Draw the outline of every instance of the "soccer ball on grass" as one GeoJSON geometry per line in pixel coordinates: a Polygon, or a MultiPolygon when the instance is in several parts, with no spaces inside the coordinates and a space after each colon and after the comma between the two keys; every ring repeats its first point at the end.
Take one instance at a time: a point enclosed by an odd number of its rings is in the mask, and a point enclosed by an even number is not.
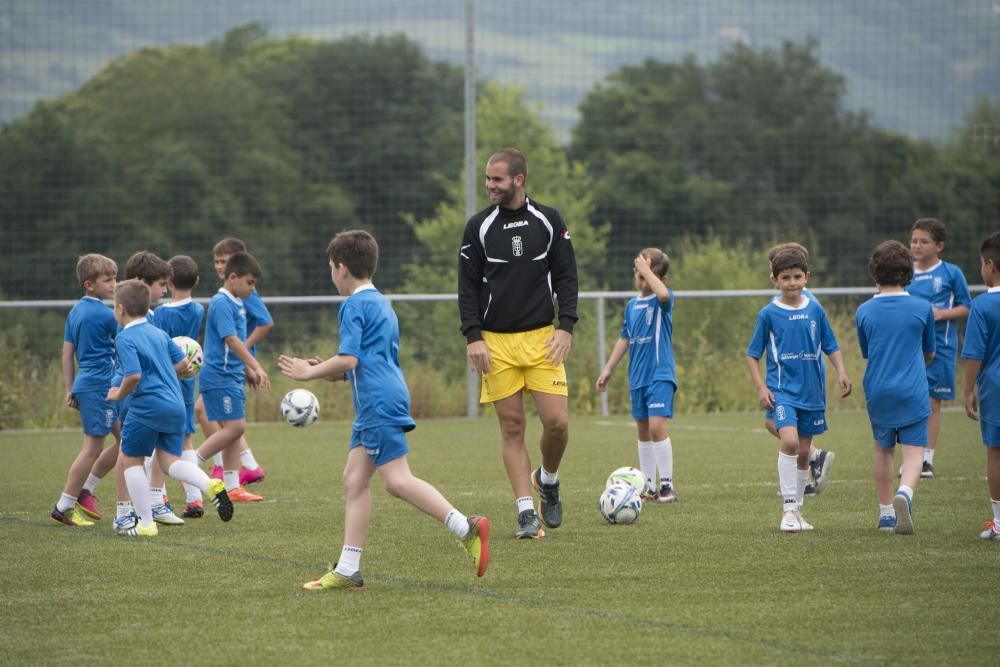
{"type": "Polygon", "coordinates": [[[616,483],[607,487],[600,496],[599,505],[600,511],[605,520],[612,524],[631,524],[638,520],[642,507],[642,501],[640,493],[631,485],[623,483],[616,483]]]}

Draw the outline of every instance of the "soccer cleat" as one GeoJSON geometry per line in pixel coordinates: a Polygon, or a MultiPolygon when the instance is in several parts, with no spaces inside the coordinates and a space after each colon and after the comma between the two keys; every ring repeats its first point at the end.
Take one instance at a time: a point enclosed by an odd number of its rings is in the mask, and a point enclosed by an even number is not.
{"type": "Polygon", "coordinates": [[[910,498],[902,493],[897,493],[893,499],[893,506],[896,517],[896,524],[894,530],[895,534],[914,534],[914,526],[912,518],[912,502],[910,498]]]}
{"type": "Polygon", "coordinates": [[[539,495],[538,515],[546,527],[559,528],[562,522],[562,507],[559,493],[560,487],[558,480],[552,484],[544,484],[540,482],[541,468],[536,468],[531,475],[532,485],[539,495]]]}
{"type": "Polygon", "coordinates": [[[657,502],[658,494],[650,489],[646,488],[643,492],[641,497],[643,504],[649,503],[653,503],[657,502]]]}
{"type": "Polygon", "coordinates": [[[258,495],[248,492],[243,486],[228,492],[228,498],[233,502],[258,502],[263,500],[263,496],[258,495]]]}
{"type": "Polygon", "coordinates": [[[538,517],[533,508],[520,512],[518,519],[518,529],[515,533],[515,539],[539,539],[545,535],[538,517]]]}
{"type": "Polygon", "coordinates": [[[803,519],[799,511],[795,510],[790,510],[782,513],[782,519],[779,527],[781,532],[797,533],[798,532],[813,530],[815,528],[803,519]]]}
{"type": "Polygon", "coordinates": [[[303,585],[303,589],[308,590],[339,589],[353,592],[363,590],[364,584],[360,569],[349,576],[343,575],[335,571],[336,564],[333,565],[327,573],[317,580],[307,582],[303,585]]]}
{"type": "Polygon", "coordinates": [[[817,487],[812,483],[807,483],[803,491],[803,496],[815,496],[818,492],[817,487]]]}
{"type": "Polygon", "coordinates": [[[222,480],[224,471],[222,466],[213,465],[210,476],[211,479],[222,480]]]}
{"type": "Polygon", "coordinates": [[[99,509],[98,504],[97,497],[84,488],[80,493],[77,499],[77,505],[81,511],[89,517],[95,520],[102,520],[102,514],[99,509]]]}
{"type": "Polygon", "coordinates": [[[985,522],[987,529],[980,534],[979,537],[984,540],[1000,541],[1000,531],[998,531],[997,521],[985,522]]]}
{"type": "Polygon", "coordinates": [[[259,482],[264,480],[265,476],[264,469],[259,465],[256,469],[249,469],[245,467],[241,468],[240,473],[240,485],[245,486],[250,484],[259,482]]]}
{"type": "Polygon", "coordinates": [[[468,516],[469,531],[465,538],[460,540],[464,548],[472,558],[477,571],[477,577],[483,577],[489,565],[491,557],[489,546],[489,536],[491,524],[488,518],[481,516],[468,516]]]}
{"type": "Polygon", "coordinates": [[[920,478],[925,479],[930,479],[934,478],[934,468],[932,463],[925,460],[922,465],[921,473],[920,474],[920,478]]]}
{"type": "Polygon", "coordinates": [[[173,512],[169,503],[157,503],[152,505],[153,522],[169,525],[183,525],[184,521],[173,512]]]}
{"type": "Polygon", "coordinates": [[[120,535],[127,536],[127,533],[133,529],[138,523],[138,516],[133,512],[123,516],[116,516],[113,521],[113,530],[120,535]]]}
{"type": "Polygon", "coordinates": [[[234,509],[231,498],[225,488],[225,484],[221,480],[211,479],[207,493],[212,503],[216,508],[221,520],[227,523],[233,517],[234,509]]]}
{"type": "Polygon", "coordinates": [[[155,522],[148,527],[144,527],[137,520],[130,528],[119,530],[117,531],[120,536],[127,537],[154,537],[158,536],[158,529],[155,522]]]}
{"type": "Polygon", "coordinates": [[[84,514],[75,506],[64,512],[59,511],[55,505],[50,513],[50,517],[55,521],[64,525],[73,527],[84,526],[93,526],[94,522],[88,520],[84,514]]]}
{"type": "Polygon", "coordinates": [[[183,518],[201,518],[204,514],[204,508],[202,500],[195,500],[187,504],[182,515],[183,518]]]}
{"type": "Polygon", "coordinates": [[[814,484],[814,491],[815,495],[822,493],[830,479],[832,465],[836,457],[834,452],[826,450],[818,450],[818,454],[815,462],[810,462],[810,468],[813,476],[814,484]]]}
{"type": "Polygon", "coordinates": [[[890,533],[895,531],[896,523],[896,517],[893,515],[880,515],[877,528],[883,532],[890,533]]]}
{"type": "Polygon", "coordinates": [[[677,502],[677,497],[671,483],[665,483],[661,485],[658,495],[657,493],[656,503],[667,504],[677,502]]]}

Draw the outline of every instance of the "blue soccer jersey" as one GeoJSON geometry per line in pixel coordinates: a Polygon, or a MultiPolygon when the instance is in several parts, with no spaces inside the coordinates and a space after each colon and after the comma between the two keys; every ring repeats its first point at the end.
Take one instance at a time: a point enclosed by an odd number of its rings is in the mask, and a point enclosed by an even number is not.
{"type": "Polygon", "coordinates": [[[981,420],[992,425],[1000,426],[1000,287],[994,287],[973,300],[966,330],[964,344],[961,354],[963,358],[981,360],[981,366],[976,380],[977,384],[981,420]]]}
{"type": "Polygon", "coordinates": [[[620,337],[629,341],[629,378],[630,390],[647,386],[657,381],[670,381],[676,386],[675,364],[672,348],[672,306],[675,299],[670,291],[670,298],[665,302],[661,302],[655,294],[631,299],[626,306],[624,319],[620,337]]]}
{"type": "Polygon", "coordinates": [[[774,396],[775,403],[812,411],[825,410],[826,401],[824,353],[828,355],[838,350],[839,346],[823,309],[814,300],[803,296],[799,307],[789,306],[776,299],[762,309],[758,314],[755,328],[746,352],[747,356],[758,359],[766,353],[766,385],[774,396]]]}
{"type": "Polygon", "coordinates": [[[338,313],[340,342],[338,353],[355,357],[358,365],[348,375],[352,390],[356,417],[353,426],[355,432],[383,426],[398,426],[408,430],[416,426],[410,414],[410,395],[398,360],[399,338],[398,321],[389,301],[369,283],[360,287],[341,305],[338,313]]]}
{"type": "Polygon", "coordinates": [[[237,336],[241,341],[246,342],[246,313],[242,300],[228,292],[225,288],[220,288],[209,304],[203,350],[204,354],[204,365],[200,373],[200,387],[201,391],[244,385],[244,362],[225,344],[225,339],[230,336],[237,336]]]}
{"type": "Polygon", "coordinates": [[[114,311],[97,298],[84,296],[75,304],[68,315],[64,331],[64,340],[73,344],[78,367],[72,388],[72,392],[108,391],[114,372],[114,344],[117,328],[114,311]]]}
{"type": "MultiPolygon", "coordinates": [[[[156,308],[153,314],[153,323],[168,334],[171,338],[179,336],[185,336],[198,341],[204,318],[205,309],[202,305],[194,301],[190,297],[179,301],[165,303],[156,308]]],[[[185,404],[194,404],[196,396],[196,377],[181,379],[181,385],[185,404]]]]}
{"type": "Polygon", "coordinates": [[[134,420],[160,433],[184,433],[186,413],[174,364],[184,358],[184,353],[170,338],[167,333],[150,324],[147,320],[135,320],[124,327],[116,341],[117,358],[123,377],[141,374],[138,386],[131,394],[127,419],[134,420]]]}
{"type": "MultiPolygon", "coordinates": [[[[247,325],[247,337],[249,338],[253,331],[260,326],[272,324],[273,321],[269,312],[262,300],[257,291],[253,290],[251,293],[243,302],[246,311],[247,325]]],[[[255,356],[256,354],[256,345],[248,349],[255,356]]]]}
{"type": "MultiPolygon", "coordinates": [[[[924,271],[914,270],[913,279],[906,289],[908,293],[929,302],[935,309],[946,309],[958,306],[971,306],[971,299],[967,282],[960,269],[954,264],[940,261],[933,267],[924,271]]],[[[955,360],[958,343],[958,323],[954,320],[941,320],[936,323],[936,343],[935,354],[938,359],[955,360]]]]}
{"type": "Polygon", "coordinates": [[[930,304],[923,300],[902,292],[877,295],[859,306],[856,313],[857,330],[862,356],[868,360],[863,382],[867,408],[871,422],[877,426],[895,428],[910,425],[930,415],[924,354],[935,351],[935,331],[933,315],[930,304]]]}

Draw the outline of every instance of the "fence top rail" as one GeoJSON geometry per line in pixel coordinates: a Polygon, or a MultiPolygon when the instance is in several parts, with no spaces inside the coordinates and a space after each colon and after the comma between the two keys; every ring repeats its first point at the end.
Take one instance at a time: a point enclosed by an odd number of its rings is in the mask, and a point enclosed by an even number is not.
{"type": "MultiPolygon", "coordinates": [[[[674,290],[675,296],[682,299],[721,298],[761,298],[775,295],[777,291],[769,289],[735,289],[733,290],[674,290]]],[[[304,305],[331,304],[343,302],[347,297],[336,295],[321,295],[301,296],[262,296],[262,300],[268,305],[279,304],[304,305]]],[[[61,300],[0,300],[0,309],[31,308],[70,308],[77,303],[78,299],[63,299],[61,300]]],[[[457,301],[457,293],[438,293],[436,294],[385,294],[392,301],[404,302],[421,301],[457,301]]],[[[869,296],[875,293],[875,287],[830,287],[810,289],[811,292],[820,296],[826,295],[869,296]]],[[[633,289],[629,291],[585,291],[579,293],[579,298],[585,300],[608,299],[629,299],[637,294],[633,289]]],[[[969,285],[970,292],[976,293],[986,291],[986,285],[969,285]]],[[[211,297],[200,297],[192,300],[206,305],[211,301],[211,297]]],[[[106,303],[113,303],[108,299],[106,303]]]]}

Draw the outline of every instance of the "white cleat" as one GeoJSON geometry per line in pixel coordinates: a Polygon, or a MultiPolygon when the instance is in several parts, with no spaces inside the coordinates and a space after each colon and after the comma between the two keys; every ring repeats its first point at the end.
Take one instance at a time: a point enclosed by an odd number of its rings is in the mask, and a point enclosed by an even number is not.
{"type": "Polygon", "coordinates": [[[780,526],[780,532],[794,533],[812,530],[815,528],[805,520],[801,515],[799,511],[784,511],[782,515],[780,526]]]}
{"type": "Polygon", "coordinates": [[[172,509],[169,504],[160,504],[153,505],[152,509],[154,522],[169,525],[184,525],[184,520],[173,513],[172,509]]]}

